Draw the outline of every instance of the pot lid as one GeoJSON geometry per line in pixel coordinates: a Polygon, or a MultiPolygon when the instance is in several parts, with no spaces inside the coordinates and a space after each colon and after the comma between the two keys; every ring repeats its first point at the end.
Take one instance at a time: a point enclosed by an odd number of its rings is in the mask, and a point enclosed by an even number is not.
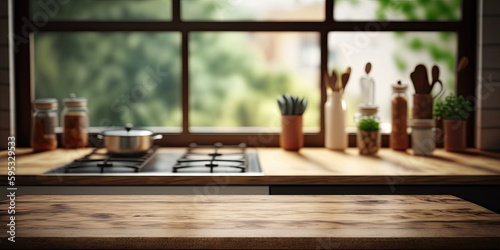
{"type": "Polygon", "coordinates": [[[408,126],[413,127],[424,127],[431,128],[435,126],[435,121],[432,119],[411,119],[409,120],[408,121],[408,126]]]}
{"type": "Polygon", "coordinates": [[[124,129],[120,129],[104,131],[103,134],[105,136],[117,136],[128,137],[145,136],[149,136],[153,135],[153,132],[149,130],[139,129],[132,129],[134,125],[130,124],[126,124],[124,129]]]}

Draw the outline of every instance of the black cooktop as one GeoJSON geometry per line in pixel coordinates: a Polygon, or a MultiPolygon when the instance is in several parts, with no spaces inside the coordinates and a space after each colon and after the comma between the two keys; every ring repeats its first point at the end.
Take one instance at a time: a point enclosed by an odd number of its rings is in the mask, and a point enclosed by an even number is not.
{"type": "Polygon", "coordinates": [[[166,175],[257,175],[262,173],[257,153],[255,149],[247,148],[245,144],[227,146],[217,142],[216,144],[207,146],[202,146],[194,144],[190,144],[186,151],[182,153],[166,150],[159,151],[156,146],[144,154],[134,155],[107,155],[105,149],[96,149],[91,153],[70,163],[51,170],[44,174],[49,175],[92,174],[104,175],[109,174],[166,175]]]}

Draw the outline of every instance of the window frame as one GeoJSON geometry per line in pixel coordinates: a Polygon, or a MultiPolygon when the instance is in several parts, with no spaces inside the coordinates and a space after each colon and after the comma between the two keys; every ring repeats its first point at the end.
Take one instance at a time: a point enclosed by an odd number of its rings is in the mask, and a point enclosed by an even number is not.
{"type": "MultiPolygon", "coordinates": [[[[475,105],[476,84],[477,20],[477,2],[473,0],[463,0],[461,8],[462,17],[461,21],[334,21],[334,0],[325,0],[325,20],[320,22],[314,21],[202,21],[181,21],[181,0],[172,0],[172,19],[168,21],[139,22],[107,21],[51,21],[46,23],[28,22],[32,25],[26,25],[26,17],[30,16],[30,0],[15,0],[14,5],[14,34],[18,34],[18,39],[26,41],[16,44],[15,69],[16,137],[19,146],[29,147],[30,143],[31,119],[31,103],[34,99],[34,88],[32,64],[33,40],[33,32],[64,32],[75,31],[79,32],[90,31],[102,32],[151,31],[172,31],[181,32],[181,50],[182,129],[182,133],[162,133],[165,138],[157,143],[161,146],[186,146],[193,141],[199,144],[212,144],[216,142],[221,142],[225,144],[237,144],[244,142],[251,146],[263,147],[268,146],[274,147],[279,145],[279,133],[193,133],[189,131],[189,56],[188,45],[190,32],[201,31],[234,31],[265,32],[278,31],[301,32],[318,32],[320,36],[321,63],[320,72],[321,103],[320,108],[320,133],[305,134],[304,142],[307,147],[324,147],[324,104],[326,100],[326,87],[323,81],[323,73],[328,67],[328,33],[338,31],[358,31],[360,27],[370,32],[399,31],[405,31],[456,32],[458,36],[458,50],[457,59],[465,56],[469,58],[470,64],[468,68],[461,73],[461,77],[457,79],[456,92],[472,100],[475,105]]],[[[475,147],[475,108],[467,124],[468,147],[475,147]]],[[[349,133],[349,146],[355,146],[355,134],[349,133]]],[[[388,146],[388,136],[384,135],[382,139],[383,146],[388,146]]],[[[95,134],[91,134],[91,142],[97,142],[95,134]]]]}

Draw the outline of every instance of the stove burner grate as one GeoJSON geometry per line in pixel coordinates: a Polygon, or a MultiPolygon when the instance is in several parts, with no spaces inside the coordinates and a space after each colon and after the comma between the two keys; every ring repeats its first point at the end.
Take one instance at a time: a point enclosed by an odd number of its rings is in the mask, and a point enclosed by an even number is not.
{"type": "Polygon", "coordinates": [[[211,173],[216,172],[213,170],[222,168],[229,169],[234,169],[243,173],[248,171],[248,158],[246,152],[246,144],[242,143],[238,145],[231,145],[227,146],[220,143],[215,143],[214,145],[204,146],[191,143],[188,148],[187,152],[182,157],[178,159],[176,164],[173,168],[173,172],[175,173],[182,169],[197,168],[209,168],[211,173]],[[201,150],[205,151],[208,150],[213,152],[196,152],[201,150]],[[227,150],[232,152],[221,152],[227,150]]]}
{"type": "Polygon", "coordinates": [[[83,168],[87,168],[89,163],[94,162],[96,163],[96,167],[100,168],[100,173],[104,173],[106,168],[111,168],[116,164],[121,163],[119,167],[129,168],[136,172],[140,172],[142,168],[146,166],[151,160],[155,158],[158,147],[159,146],[155,146],[145,153],[141,154],[129,155],[122,155],[106,154],[97,152],[101,148],[96,148],[90,153],[79,159],[75,160],[71,163],[64,167],[64,173],[70,173],[74,169],[83,168]],[[104,157],[97,159],[93,159],[93,157],[104,157]]]}

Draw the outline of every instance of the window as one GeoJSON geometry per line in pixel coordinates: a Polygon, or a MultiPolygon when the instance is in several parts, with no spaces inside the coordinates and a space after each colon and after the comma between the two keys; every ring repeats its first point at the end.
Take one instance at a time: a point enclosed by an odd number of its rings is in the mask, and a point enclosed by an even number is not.
{"type": "MultiPolygon", "coordinates": [[[[90,124],[97,130],[130,122],[167,135],[162,142],[165,146],[185,146],[192,141],[202,144],[220,141],[227,144],[244,142],[257,146],[277,146],[280,127],[280,117],[275,98],[284,92],[307,97],[310,102],[304,117],[306,146],[323,146],[323,104],[326,98],[326,89],[322,81],[322,70],[342,69],[350,65],[354,70],[345,95],[349,105],[349,125],[359,99],[359,79],[363,73],[364,64],[369,61],[374,65],[372,76],[376,79],[377,103],[384,123],[389,123],[389,103],[384,102],[390,94],[390,85],[399,80],[409,84],[409,72],[418,63],[441,66],[442,78],[448,92],[456,92],[472,96],[475,88],[465,83],[474,81],[473,72],[466,72],[456,83],[454,69],[458,57],[467,56],[472,60],[475,54],[474,1],[448,0],[423,1],[371,0],[260,0],[252,1],[216,0],[78,0],[61,1],[21,0],[15,2],[15,34],[31,33],[17,47],[16,67],[17,91],[17,130],[28,131],[30,120],[30,101],[35,98],[54,97],[60,100],[72,93],[89,98],[90,124]],[[342,48],[345,44],[357,46],[356,53],[346,56],[342,48]],[[30,16],[32,26],[22,22],[24,16],[30,16]],[[360,36],[369,42],[359,47],[360,36]]],[[[21,144],[29,146],[29,136],[18,135],[21,144]]]]}

